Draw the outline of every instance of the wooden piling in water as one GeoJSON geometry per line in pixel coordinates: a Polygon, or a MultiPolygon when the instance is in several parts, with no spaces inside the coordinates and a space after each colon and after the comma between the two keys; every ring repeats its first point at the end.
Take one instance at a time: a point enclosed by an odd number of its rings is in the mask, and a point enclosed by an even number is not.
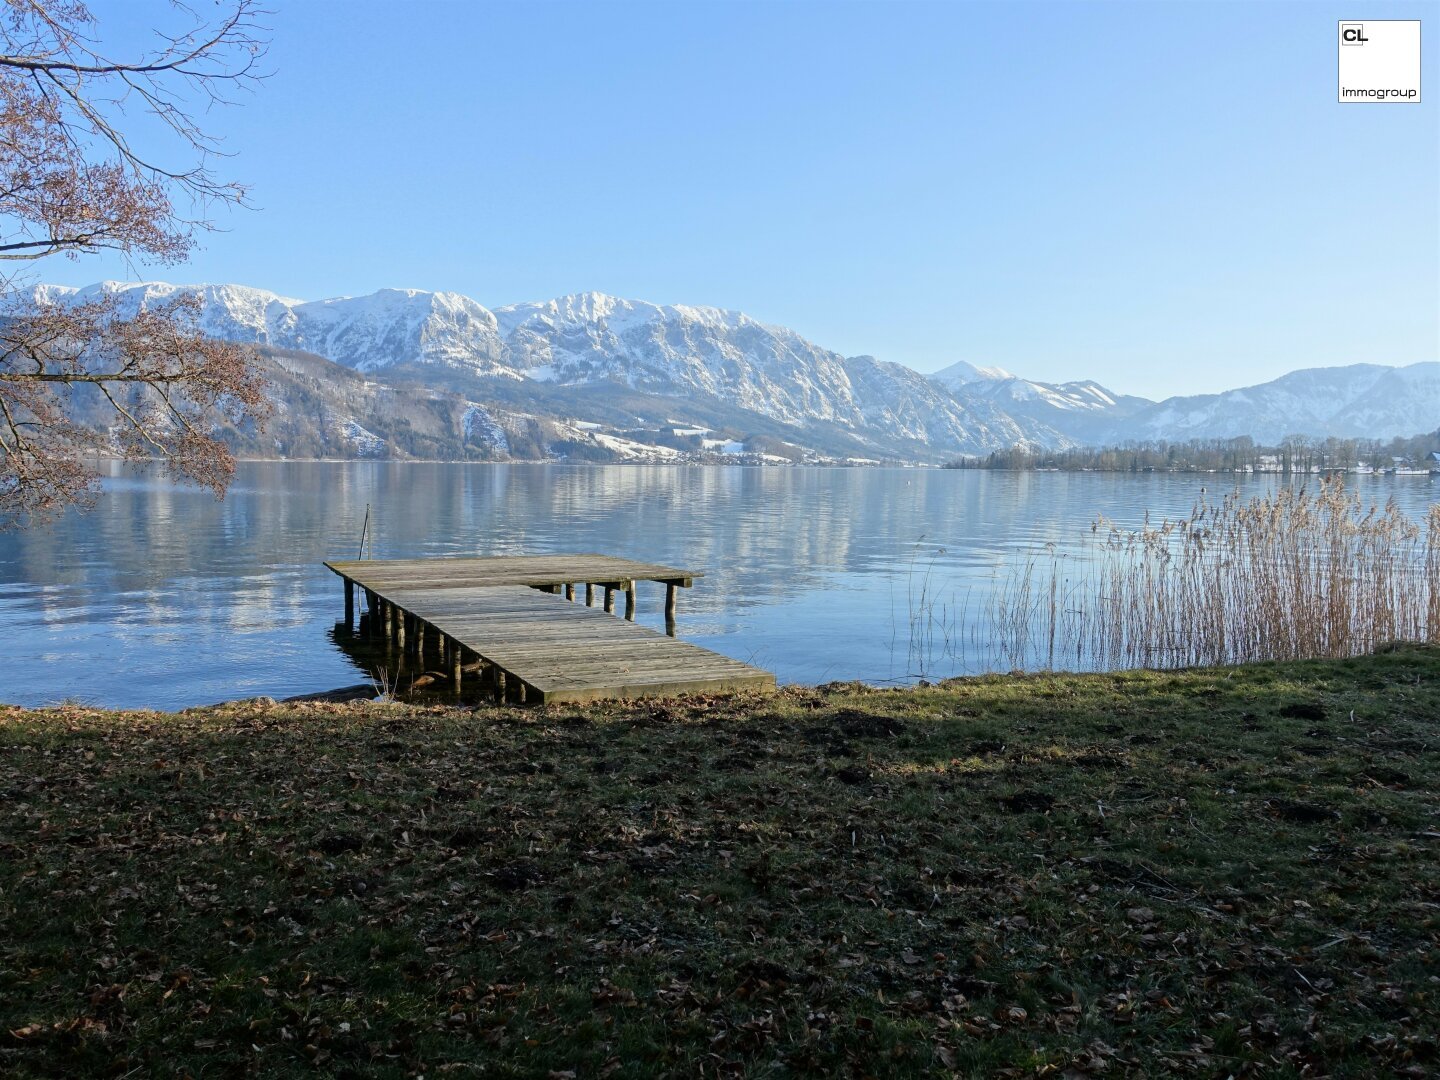
{"type": "Polygon", "coordinates": [[[353,628],[355,619],[355,587],[353,581],[345,578],[344,583],[345,611],[345,620],[347,631],[353,628]]]}
{"type": "Polygon", "coordinates": [[[630,582],[626,590],[626,602],[625,619],[632,622],[635,620],[637,601],[635,582],[630,582]]]}
{"type": "Polygon", "coordinates": [[[677,632],[676,618],[678,589],[675,583],[666,583],[666,595],[664,609],[666,632],[668,636],[675,637],[677,632]]]}
{"type": "Polygon", "coordinates": [[[565,586],[565,599],[574,603],[575,597],[575,587],[573,583],[567,583],[565,586]]]}
{"type": "Polygon", "coordinates": [[[458,695],[462,688],[462,652],[457,641],[451,639],[450,647],[451,680],[453,688],[458,695]]]}
{"type": "Polygon", "coordinates": [[[614,589],[608,585],[604,587],[603,610],[608,613],[613,613],[614,609],[614,589]]]}

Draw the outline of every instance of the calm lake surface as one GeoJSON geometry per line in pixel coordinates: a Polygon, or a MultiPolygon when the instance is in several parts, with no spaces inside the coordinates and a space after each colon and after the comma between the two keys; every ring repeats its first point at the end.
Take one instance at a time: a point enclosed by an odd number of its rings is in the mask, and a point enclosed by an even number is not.
{"type": "MultiPolygon", "coordinates": [[[[0,701],[33,706],[68,699],[104,706],[174,708],[257,695],[284,697],[356,683],[368,675],[335,641],[334,626],[344,613],[340,582],[320,562],[355,557],[367,504],[371,506],[375,558],[598,551],[707,571],[679,598],[680,637],[774,671],[782,683],[851,679],[895,683],[987,670],[998,662],[973,631],[991,585],[1018,554],[1082,544],[1097,513],[1126,527],[1188,512],[1203,488],[1216,498],[1235,488],[1234,477],[856,469],[357,463],[243,463],[224,502],[128,468],[113,466],[97,509],[38,530],[0,535],[0,701]],[[929,629],[917,638],[911,619],[926,604],[929,629]]],[[[1382,502],[1391,495],[1415,519],[1440,499],[1440,477],[1352,477],[1362,497],[1382,502]]],[[[661,630],[663,586],[640,584],[638,621],[661,630]]],[[[1240,489],[1260,495],[1277,478],[1241,478],[1240,489]]]]}

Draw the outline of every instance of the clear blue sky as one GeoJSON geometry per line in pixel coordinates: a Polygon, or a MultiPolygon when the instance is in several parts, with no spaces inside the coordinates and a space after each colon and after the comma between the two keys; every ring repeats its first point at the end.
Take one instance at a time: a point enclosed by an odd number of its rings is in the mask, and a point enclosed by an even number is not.
{"type": "MultiPolygon", "coordinates": [[[[740,309],[846,354],[869,353],[929,371],[962,358],[1045,379],[1095,377],[1116,389],[1159,396],[1252,384],[1301,366],[1440,358],[1440,65],[1440,3],[1011,3],[515,4],[273,0],[272,77],[241,105],[207,117],[235,153],[227,174],[252,185],[256,211],[227,214],[188,266],[133,269],[103,258],[44,266],[45,279],[77,284],[109,277],[248,283],[306,299],[367,292],[386,286],[456,290],[491,306],[582,291],[740,309]],[[1426,19],[1423,105],[1336,104],[1335,21],[1378,17],[1426,19]]],[[[116,34],[134,33],[138,8],[115,0],[96,7],[116,34]]]]}

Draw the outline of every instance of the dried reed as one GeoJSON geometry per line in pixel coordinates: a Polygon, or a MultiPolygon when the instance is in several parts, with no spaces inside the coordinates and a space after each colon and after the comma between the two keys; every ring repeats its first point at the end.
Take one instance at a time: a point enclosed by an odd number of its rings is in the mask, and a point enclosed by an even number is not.
{"type": "Polygon", "coordinates": [[[1102,519],[1093,525],[1094,545],[1078,556],[1051,551],[1047,565],[1034,555],[1012,566],[991,596],[989,638],[1009,666],[1073,666],[1105,669],[1210,665],[1262,660],[1357,656],[1394,641],[1440,641],[1440,505],[1432,506],[1424,524],[1412,521],[1392,502],[1368,509],[1335,478],[1323,480],[1318,491],[1287,488],[1245,501],[1235,492],[1214,505],[1202,498],[1187,518],[1125,531],[1102,519]]]}

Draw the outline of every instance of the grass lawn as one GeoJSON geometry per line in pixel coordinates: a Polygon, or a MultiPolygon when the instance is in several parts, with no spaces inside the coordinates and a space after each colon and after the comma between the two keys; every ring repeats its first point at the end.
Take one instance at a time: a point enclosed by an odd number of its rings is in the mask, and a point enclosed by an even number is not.
{"type": "Polygon", "coordinates": [[[1165,673],[978,678],[918,689],[794,688],[766,697],[532,709],[243,704],[180,714],[0,710],[0,1072],[9,1075],[473,1075],[558,1077],[867,1075],[1150,1076],[1161,1074],[1304,1076],[1436,1075],[1440,1053],[1440,649],[1404,648],[1363,659],[1165,673]]]}

